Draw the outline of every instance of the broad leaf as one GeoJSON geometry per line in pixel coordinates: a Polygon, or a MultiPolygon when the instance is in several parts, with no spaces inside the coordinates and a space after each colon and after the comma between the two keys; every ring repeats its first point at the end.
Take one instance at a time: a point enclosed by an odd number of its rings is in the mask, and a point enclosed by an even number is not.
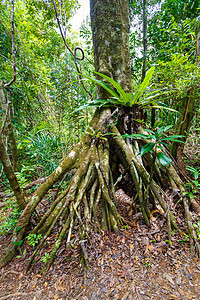
{"type": "Polygon", "coordinates": [[[145,129],[145,131],[146,131],[154,135],[155,135],[155,132],[149,129],[145,129]]]}
{"type": "Polygon", "coordinates": [[[150,152],[153,148],[155,145],[155,143],[151,143],[153,142],[149,143],[142,147],[141,150],[140,154],[141,156],[145,154],[146,153],[150,152]]]}
{"type": "Polygon", "coordinates": [[[164,127],[160,128],[159,127],[158,134],[162,134],[160,133],[167,131],[171,128],[173,127],[173,125],[169,125],[167,126],[163,128],[164,127]]]}
{"type": "Polygon", "coordinates": [[[157,153],[157,157],[160,163],[164,166],[170,165],[172,161],[169,157],[162,152],[158,152],[160,153],[157,153]]]}

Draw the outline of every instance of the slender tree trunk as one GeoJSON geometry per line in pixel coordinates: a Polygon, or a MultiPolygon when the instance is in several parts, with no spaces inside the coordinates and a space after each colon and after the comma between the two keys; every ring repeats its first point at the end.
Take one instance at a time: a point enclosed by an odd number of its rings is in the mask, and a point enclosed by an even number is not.
{"type": "Polygon", "coordinates": [[[143,81],[145,77],[146,73],[146,69],[147,55],[147,0],[143,0],[143,59],[142,72],[142,76],[141,81],[143,81]]]}
{"type": "Polygon", "coordinates": [[[10,98],[10,92],[8,88],[8,100],[6,103],[6,99],[4,95],[2,84],[2,82],[0,82],[0,105],[2,109],[3,113],[1,119],[0,117],[0,121],[1,129],[0,127],[1,132],[4,132],[5,130],[5,125],[6,127],[6,131],[9,138],[10,145],[12,157],[12,163],[14,171],[18,172],[19,166],[18,157],[18,153],[16,141],[13,129],[10,113],[10,107],[11,103],[10,98]]]}
{"type": "Polygon", "coordinates": [[[20,209],[21,210],[25,208],[26,204],[26,203],[20,188],[15,174],[13,168],[3,141],[2,135],[0,132],[0,159],[2,163],[4,170],[4,171],[12,189],[16,198],[17,203],[20,209]]]}

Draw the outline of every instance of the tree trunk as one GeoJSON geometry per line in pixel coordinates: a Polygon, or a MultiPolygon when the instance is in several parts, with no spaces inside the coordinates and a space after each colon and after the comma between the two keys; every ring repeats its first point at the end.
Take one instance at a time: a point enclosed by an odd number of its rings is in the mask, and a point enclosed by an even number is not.
{"type": "Polygon", "coordinates": [[[7,102],[3,91],[2,82],[0,82],[0,106],[2,109],[2,115],[0,119],[0,128],[1,132],[3,132],[7,131],[7,134],[9,138],[10,145],[12,157],[12,163],[14,171],[17,172],[19,168],[18,155],[17,146],[15,137],[12,124],[10,113],[10,102],[11,104],[10,97],[10,92],[8,89],[8,104],[7,102]],[[5,131],[5,127],[6,125],[6,129],[5,131]]]}
{"type": "MultiPolygon", "coordinates": [[[[124,0],[90,0],[90,11],[92,31],[94,52],[95,70],[112,78],[118,82],[126,92],[131,92],[132,90],[130,61],[129,42],[129,30],[130,26],[128,1],[124,0]]],[[[110,96],[103,88],[99,87],[99,98],[105,99],[103,98],[110,96]]]]}
{"type": "Polygon", "coordinates": [[[25,208],[26,204],[26,203],[20,188],[15,174],[10,160],[5,147],[2,136],[1,131],[0,133],[0,159],[2,163],[4,171],[12,189],[16,198],[16,200],[20,210],[22,210],[25,208]]]}
{"type": "Polygon", "coordinates": [[[146,73],[146,69],[147,55],[147,0],[143,0],[143,58],[142,73],[142,77],[141,81],[143,81],[145,77],[146,73]]]}
{"type": "MultiPolygon", "coordinates": [[[[80,141],[42,185],[35,191],[19,219],[10,243],[0,263],[1,268],[14,257],[22,241],[27,234],[33,213],[38,207],[44,196],[53,186],[58,181],[71,169],[75,169],[75,173],[67,188],[56,198],[50,207],[46,207],[45,213],[41,213],[37,209],[38,221],[30,233],[43,235],[30,258],[28,269],[33,267],[37,262],[44,251],[45,243],[55,227],[58,233],[51,254],[42,271],[43,272],[48,270],[56,257],[57,251],[65,239],[67,248],[70,244],[74,227],[78,225],[80,242],[79,243],[83,259],[86,265],[88,264],[87,247],[86,240],[90,240],[91,231],[118,230],[124,220],[117,208],[115,188],[120,177],[127,173],[132,188],[130,197],[134,199],[139,206],[146,224],[150,226],[151,211],[159,204],[165,212],[168,231],[171,239],[171,228],[177,229],[175,218],[170,208],[170,201],[163,188],[163,177],[167,176],[172,184],[182,193],[182,202],[184,207],[192,251],[196,248],[199,255],[200,249],[195,231],[191,221],[191,217],[189,209],[189,201],[185,193],[184,185],[172,165],[161,169],[155,158],[155,153],[144,155],[143,160],[138,154],[143,145],[140,140],[130,138],[125,140],[122,136],[123,132],[132,133],[137,132],[142,129],[137,121],[140,112],[137,107],[126,108],[118,106],[118,124],[116,125],[113,115],[114,107],[97,109],[85,134],[80,141]]],[[[131,79],[128,40],[129,31],[128,8],[128,0],[91,0],[91,18],[94,48],[95,66],[96,71],[106,74],[118,81],[126,92],[131,92],[131,79]]],[[[103,89],[99,88],[99,96],[103,99],[110,96],[103,89]]]]}

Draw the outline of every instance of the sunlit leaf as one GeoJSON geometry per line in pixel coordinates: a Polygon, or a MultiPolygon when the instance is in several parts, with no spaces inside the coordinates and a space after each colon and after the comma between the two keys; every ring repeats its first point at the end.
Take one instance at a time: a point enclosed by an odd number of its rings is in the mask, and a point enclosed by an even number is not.
{"type": "Polygon", "coordinates": [[[160,153],[157,153],[157,157],[160,163],[164,166],[170,165],[172,161],[169,157],[162,152],[158,152],[160,153]]]}

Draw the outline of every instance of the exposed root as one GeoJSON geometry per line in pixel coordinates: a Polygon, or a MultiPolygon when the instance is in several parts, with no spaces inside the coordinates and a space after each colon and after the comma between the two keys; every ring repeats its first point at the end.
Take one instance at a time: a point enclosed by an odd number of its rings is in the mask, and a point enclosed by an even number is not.
{"type": "MultiPolygon", "coordinates": [[[[134,185],[132,197],[135,203],[139,204],[142,214],[147,225],[151,226],[151,210],[154,210],[159,203],[165,213],[169,239],[171,242],[171,229],[178,229],[170,204],[169,198],[164,191],[162,187],[162,177],[163,171],[156,161],[156,155],[151,156],[149,153],[143,159],[138,155],[140,147],[137,141],[125,141],[120,134],[116,126],[111,121],[109,128],[111,134],[107,140],[85,134],[73,151],[71,151],[58,167],[40,187],[36,191],[19,219],[13,235],[12,240],[5,254],[0,263],[0,267],[3,266],[15,256],[21,242],[28,231],[29,224],[34,211],[49,189],[71,169],[75,167],[76,171],[70,184],[57,198],[41,218],[32,233],[43,235],[30,259],[27,269],[33,268],[33,266],[39,259],[44,245],[54,229],[56,227],[59,233],[55,240],[54,245],[49,258],[42,272],[48,271],[54,261],[57,252],[63,241],[66,235],[66,248],[70,247],[73,230],[77,225],[79,229],[80,247],[84,264],[87,266],[89,262],[87,252],[86,241],[90,240],[89,238],[91,230],[99,231],[106,230],[118,230],[122,222],[128,223],[119,214],[115,192],[115,184],[113,178],[119,182],[119,175],[128,174],[134,185]],[[113,151],[118,162],[114,164],[112,158],[113,151]],[[146,167],[144,161],[150,161],[150,166],[146,167]],[[120,174],[119,169],[120,163],[124,170],[120,174]],[[151,166],[155,164],[155,169],[151,166]]],[[[174,168],[171,166],[164,170],[165,176],[168,176],[172,185],[179,189],[182,195],[182,200],[186,218],[192,251],[196,250],[200,257],[200,248],[194,228],[192,224],[189,206],[189,202],[185,194],[185,190],[184,185],[174,168]]],[[[107,128],[105,125],[110,115],[110,110],[106,109],[96,113],[92,124],[94,132],[100,132],[104,133],[107,128]]]]}

